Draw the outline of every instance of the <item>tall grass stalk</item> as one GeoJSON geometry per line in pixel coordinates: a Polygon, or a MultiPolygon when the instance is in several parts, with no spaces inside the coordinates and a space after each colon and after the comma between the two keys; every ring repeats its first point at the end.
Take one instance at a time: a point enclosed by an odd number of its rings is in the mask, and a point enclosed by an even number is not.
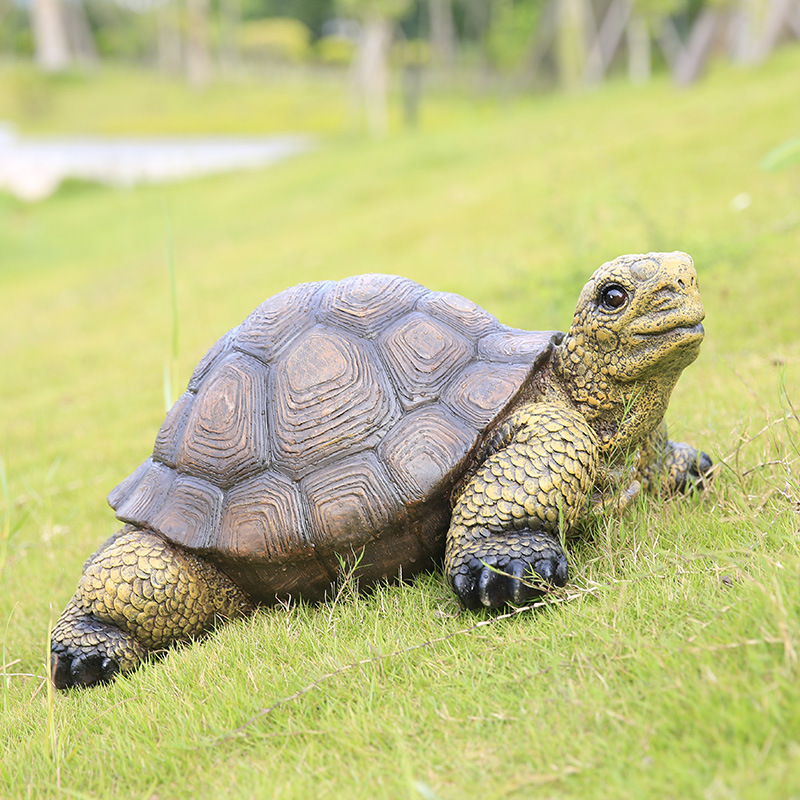
{"type": "Polygon", "coordinates": [[[11,683],[11,677],[8,671],[11,665],[7,660],[6,649],[6,642],[8,638],[8,631],[14,609],[12,611],[8,618],[6,623],[0,656],[0,665],[2,665],[4,684],[3,698],[4,711],[7,715],[8,711],[9,694],[11,683]]]}
{"type": "Polygon", "coordinates": [[[53,611],[51,603],[47,631],[45,653],[45,682],[47,694],[47,739],[46,754],[56,767],[57,783],[60,787],[60,764],[58,742],[58,736],[55,719],[55,704],[54,689],[51,671],[51,659],[52,655],[51,644],[51,633],[53,626],[53,611]]]}
{"type": "Polygon", "coordinates": [[[10,495],[5,467],[2,455],[0,455],[0,490],[2,494],[3,507],[2,524],[0,527],[0,576],[4,571],[7,559],[10,536],[11,536],[11,508],[10,495]]]}
{"type": "Polygon", "coordinates": [[[170,354],[164,368],[164,379],[163,383],[165,410],[170,410],[178,394],[177,385],[179,370],[178,360],[179,348],[179,321],[175,267],[174,246],[174,240],[171,221],[168,208],[165,201],[164,206],[165,232],[166,236],[166,253],[169,284],[171,325],[170,354]]]}

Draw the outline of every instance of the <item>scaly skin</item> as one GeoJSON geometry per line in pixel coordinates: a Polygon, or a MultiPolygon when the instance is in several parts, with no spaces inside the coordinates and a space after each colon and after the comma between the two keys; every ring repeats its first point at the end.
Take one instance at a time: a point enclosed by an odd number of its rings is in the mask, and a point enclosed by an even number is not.
{"type": "Polygon", "coordinates": [[[501,431],[500,447],[486,458],[460,495],[454,508],[445,557],[445,570],[451,577],[456,591],[468,607],[496,606],[508,601],[519,602],[529,593],[522,579],[529,567],[544,581],[563,586],[567,579],[566,558],[558,539],[560,529],[572,527],[584,510],[596,476],[599,450],[596,435],[576,410],[557,405],[531,403],[513,414],[501,431]]]}
{"type": "MultiPolygon", "coordinates": [[[[663,418],[671,392],[682,370],[696,357],[703,334],[703,314],[691,259],[683,254],[651,254],[647,256],[624,256],[601,267],[583,289],[571,328],[554,350],[550,361],[538,374],[529,396],[490,435],[476,454],[474,467],[457,492],[447,541],[445,569],[462,601],[468,608],[523,601],[552,584],[563,586],[567,580],[567,561],[561,541],[587,518],[588,507],[622,509],[640,489],[672,493],[709,480],[710,459],[690,446],[668,440],[663,418]]],[[[149,532],[127,527],[104,544],[87,563],[77,591],[53,630],[53,680],[59,688],[97,684],[136,667],[146,655],[208,631],[217,619],[240,616],[252,610],[251,600],[214,566],[149,532]]]]}
{"type": "Polygon", "coordinates": [[[218,618],[233,618],[253,611],[252,603],[229,579],[206,561],[173,546],[157,535],[128,526],[103,545],[88,561],[75,594],[52,631],[52,668],[54,684],[60,689],[109,681],[116,673],[132,670],[148,653],[161,651],[173,643],[198,636],[211,629],[218,618]]]}
{"type": "Polygon", "coordinates": [[[464,485],[455,503],[447,544],[445,570],[466,607],[493,607],[534,597],[550,585],[563,586],[567,580],[567,561],[561,542],[583,518],[589,504],[623,509],[640,489],[676,493],[709,479],[710,459],[690,446],[668,441],[663,418],[672,390],[682,370],[696,358],[703,333],[700,323],[704,315],[691,258],[683,254],[650,254],[646,256],[624,256],[600,267],[583,289],[571,328],[555,350],[550,364],[539,374],[533,400],[515,412],[490,440],[479,458],[487,458],[464,485]],[[626,296],[617,308],[603,303],[604,291],[615,286],[626,296]]]}
{"type": "Polygon", "coordinates": [[[690,491],[695,488],[703,488],[710,480],[709,472],[713,464],[707,454],[698,451],[690,445],[669,440],[666,425],[662,423],[651,435],[642,447],[639,471],[643,489],[669,496],[677,493],[690,491]]]}

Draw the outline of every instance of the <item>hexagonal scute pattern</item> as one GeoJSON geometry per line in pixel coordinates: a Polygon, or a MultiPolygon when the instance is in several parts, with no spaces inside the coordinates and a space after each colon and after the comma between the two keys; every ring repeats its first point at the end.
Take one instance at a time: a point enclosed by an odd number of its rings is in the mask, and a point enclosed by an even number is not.
{"type": "Polygon", "coordinates": [[[500,414],[517,393],[526,380],[529,370],[524,366],[504,365],[500,367],[496,364],[482,362],[469,365],[458,378],[450,383],[442,396],[442,401],[457,414],[475,428],[481,430],[500,414]]]}
{"type": "Polygon", "coordinates": [[[301,489],[307,500],[318,556],[336,568],[334,553],[338,551],[349,556],[349,546],[358,547],[383,532],[391,521],[400,514],[401,505],[394,488],[383,467],[372,453],[362,453],[330,464],[313,472],[301,482],[301,489]]]}
{"type": "Polygon", "coordinates": [[[257,358],[265,363],[269,363],[279,351],[286,347],[296,338],[316,323],[316,311],[320,300],[335,284],[329,281],[314,283],[305,283],[285,290],[262,303],[239,327],[236,337],[236,348],[257,358]]]}
{"type": "Polygon", "coordinates": [[[201,359],[193,371],[192,375],[188,383],[187,390],[194,393],[198,391],[203,380],[212,370],[213,367],[223,359],[232,348],[234,343],[238,328],[234,328],[222,336],[217,341],[201,359]]]}
{"type": "Polygon", "coordinates": [[[305,551],[313,548],[309,534],[309,526],[303,509],[299,491],[295,483],[271,470],[235,486],[227,494],[224,505],[217,548],[222,555],[227,557],[277,561],[296,559],[305,551]]]}
{"type": "Polygon", "coordinates": [[[481,338],[478,344],[478,354],[479,358],[493,361],[525,363],[531,365],[537,362],[539,358],[548,353],[551,341],[554,336],[564,336],[559,331],[526,331],[503,326],[497,331],[481,338]]]}
{"type": "Polygon", "coordinates": [[[185,428],[196,396],[194,392],[186,390],[168,412],[157,435],[153,453],[153,458],[174,468],[177,458],[177,451],[182,439],[185,428]]]}
{"type": "Polygon", "coordinates": [[[473,338],[481,337],[498,328],[499,324],[495,317],[474,302],[455,293],[430,291],[417,305],[418,310],[446,323],[453,328],[473,338]]]}
{"type": "Polygon", "coordinates": [[[177,474],[170,468],[149,459],[136,470],[132,476],[117,487],[108,498],[120,520],[145,527],[149,527],[150,520],[161,507],[177,474]]]}
{"type": "Polygon", "coordinates": [[[148,526],[176,543],[193,548],[204,548],[214,543],[214,539],[218,530],[224,492],[204,479],[178,474],[158,512],[150,516],[148,526]]]}
{"type": "Polygon", "coordinates": [[[396,387],[403,408],[409,410],[438,398],[449,379],[459,371],[472,359],[474,347],[470,341],[447,325],[420,313],[415,313],[405,317],[384,333],[378,341],[378,346],[396,387]]]}
{"type": "Polygon", "coordinates": [[[393,390],[378,358],[369,343],[319,325],[299,339],[285,358],[275,364],[272,379],[274,418],[275,463],[295,478],[334,457],[343,457],[349,453],[375,446],[400,414],[393,390]]]}
{"type": "Polygon", "coordinates": [[[107,496],[107,501],[110,507],[115,510],[119,508],[139,484],[144,476],[148,471],[153,462],[153,458],[148,458],[141,464],[128,476],[111,490],[107,496]]]}
{"type": "Polygon", "coordinates": [[[432,404],[405,415],[386,436],[379,447],[378,453],[390,476],[401,491],[402,502],[420,501],[430,496],[465,460],[476,442],[477,433],[456,420],[451,413],[437,404],[432,404]]]}
{"type": "Polygon", "coordinates": [[[267,468],[270,463],[267,411],[267,368],[256,360],[243,354],[234,353],[218,366],[203,383],[189,414],[182,443],[178,448],[176,466],[179,471],[207,479],[221,488],[226,488],[241,480],[267,468]]]}
{"type": "Polygon", "coordinates": [[[345,279],[335,284],[322,301],[319,316],[321,321],[336,324],[342,328],[365,338],[373,338],[400,316],[412,310],[416,302],[426,291],[422,286],[408,279],[390,275],[368,274],[345,279]]]}

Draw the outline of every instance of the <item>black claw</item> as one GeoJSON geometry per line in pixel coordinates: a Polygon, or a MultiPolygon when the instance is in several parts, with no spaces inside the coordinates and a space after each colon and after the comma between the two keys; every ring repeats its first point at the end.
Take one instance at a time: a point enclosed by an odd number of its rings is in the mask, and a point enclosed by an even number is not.
{"type": "Polygon", "coordinates": [[[117,663],[112,659],[98,654],[93,654],[73,660],[71,670],[72,686],[83,686],[87,687],[107,683],[112,680],[119,670],[117,663]]]}
{"type": "Polygon", "coordinates": [[[488,567],[484,567],[479,574],[477,590],[480,602],[483,606],[492,607],[492,594],[491,592],[494,574],[488,567]]]}
{"type": "Polygon", "coordinates": [[[705,477],[708,472],[713,468],[713,461],[706,453],[701,451],[698,456],[696,467],[700,475],[705,477]]]}
{"type": "Polygon", "coordinates": [[[680,491],[689,492],[696,488],[703,489],[707,488],[713,479],[713,461],[705,452],[699,451],[696,458],[688,470],[688,473],[678,487],[680,491]]]}
{"type": "Polygon", "coordinates": [[[454,576],[453,585],[456,592],[460,595],[471,590],[473,582],[467,574],[459,573],[454,576]]]}
{"type": "Polygon", "coordinates": [[[552,560],[548,558],[546,559],[541,559],[535,562],[533,566],[535,572],[544,582],[552,582],[554,572],[552,560]]]}
{"type": "Polygon", "coordinates": [[[465,607],[469,609],[474,609],[480,607],[480,603],[475,592],[475,581],[471,574],[462,572],[455,575],[453,582],[454,589],[465,607]]]}
{"type": "Polygon", "coordinates": [[[566,556],[561,552],[552,582],[558,587],[565,587],[568,581],[568,565],[566,556]]]}
{"type": "Polygon", "coordinates": [[[512,600],[514,594],[515,584],[519,586],[519,581],[509,577],[506,568],[490,564],[482,569],[479,579],[479,597],[482,606],[489,608],[495,608],[512,600]]]}
{"type": "Polygon", "coordinates": [[[87,687],[107,683],[112,680],[119,671],[119,665],[111,658],[98,654],[74,657],[63,651],[53,651],[51,657],[51,673],[55,687],[60,690],[65,690],[78,687],[87,687]]]}
{"type": "Polygon", "coordinates": [[[510,603],[518,604],[547,592],[547,586],[565,586],[568,579],[568,568],[566,556],[557,539],[538,531],[532,531],[528,553],[513,556],[501,552],[495,540],[495,552],[487,555],[482,559],[472,556],[466,564],[462,564],[459,571],[453,578],[453,586],[464,606],[469,609],[484,607],[495,608],[510,603]]]}
{"type": "Polygon", "coordinates": [[[64,690],[71,687],[70,670],[72,659],[66,653],[54,651],[51,654],[51,673],[54,685],[60,690],[64,690]]]}
{"type": "Polygon", "coordinates": [[[523,581],[523,577],[526,571],[527,565],[522,560],[513,560],[509,563],[507,571],[510,577],[509,581],[511,585],[511,594],[510,601],[516,604],[523,602],[525,598],[527,588],[523,581]]]}

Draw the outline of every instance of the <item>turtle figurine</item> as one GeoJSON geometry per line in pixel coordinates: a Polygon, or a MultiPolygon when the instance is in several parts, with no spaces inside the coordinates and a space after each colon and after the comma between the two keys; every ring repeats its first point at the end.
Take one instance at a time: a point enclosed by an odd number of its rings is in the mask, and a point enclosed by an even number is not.
{"type": "Polygon", "coordinates": [[[454,294],[433,291],[402,277],[375,274],[297,285],[267,300],[209,350],[161,427],[151,456],[109,494],[109,501],[124,526],[89,557],[75,593],[52,631],[52,677],[57,688],[94,685],[133,669],[151,654],[209,631],[216,623],[292,597],[319,602],[329,593],[344,562],[356,563],[361,587],[441,565],[465,608],[518,604],[569,579],[563,539],[599,507],[622,504],[640,490],[678,493],[709,478],[712,460],[689,445],[668,440],[663,420],[670,394],[683,369],[698,357],[704,314],[691,257],[679,252],[622,256],[601,266],[583,288],[569,332],[529,332],[506,327],[470,300],[454,294]]]}

